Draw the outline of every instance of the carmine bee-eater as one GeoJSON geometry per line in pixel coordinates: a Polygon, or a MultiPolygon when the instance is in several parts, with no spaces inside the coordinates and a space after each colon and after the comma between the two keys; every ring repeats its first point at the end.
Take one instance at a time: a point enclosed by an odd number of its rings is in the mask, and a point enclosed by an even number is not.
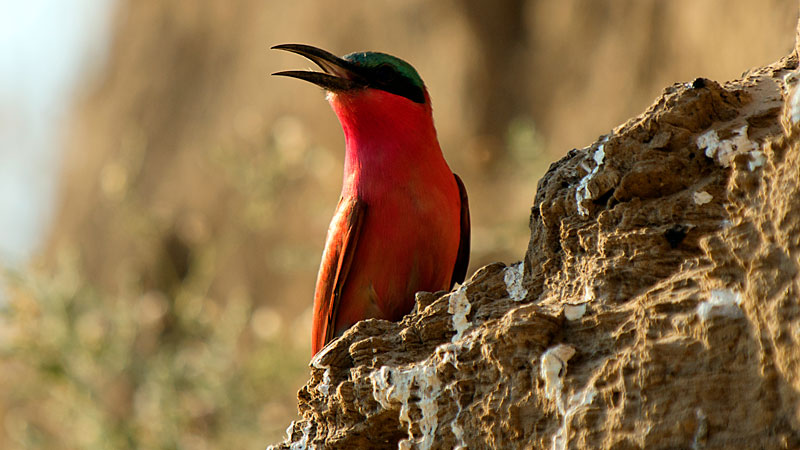
{"type": "Polygon", "coordinates": [[[343,128],[346,143],[342,192],[335,214],[329,227],[314,296],[312,334],[312,355],[361,319],[375,318],[397,321],[413,309],[415,292],[445,290],[464,280],[469,260],[470,226],[467,194],[461,179],[451,171],[442,154],[435,131],[429,94],[417,71],[408,63],[396,57],[376,52],[356,52],[340,58],[328,52],[308,45],[284,44],[272,48],[299,54],[313,61],[323,71],[284,71],[273,74],[303,79],[324,88],[328,99],[343,128]]]}

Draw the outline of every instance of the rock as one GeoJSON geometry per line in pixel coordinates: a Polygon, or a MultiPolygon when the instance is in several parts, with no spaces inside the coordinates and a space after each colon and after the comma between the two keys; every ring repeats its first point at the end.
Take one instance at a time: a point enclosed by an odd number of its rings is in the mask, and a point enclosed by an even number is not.
{"type": "Polygon", "coordinates": [[[778,62],[746,73],[742,79],[721,85],[705,78],[669,87],[645,113],[618,127],[587,148],[572,151],[553,165],[539,183],[530,219],[531,237],[523,265],[492,264],[479,270],[464,285],[450,293],[419,295],[417,308],[399,323],[371,320],[360,322],[312,360],[310,382],[298,393],[301,420],[290,424],[286,441],[274,448],[736,448],[800,448],[800,276],[800,75],[796,53],[778,62]]]}

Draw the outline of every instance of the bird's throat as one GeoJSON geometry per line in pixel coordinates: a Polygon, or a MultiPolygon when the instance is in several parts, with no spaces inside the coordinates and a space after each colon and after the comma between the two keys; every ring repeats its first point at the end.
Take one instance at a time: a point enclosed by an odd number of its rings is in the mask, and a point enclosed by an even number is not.
{"type": "MultiPolygon", "coordinates": [[[[347,191],[350,183],[361,191],[373,185],[372,181],[380,179],[382,185],[418,176],[421,168],[438,172],[449,171],[438,143],[429,102],[422,104],[411,101],[403,97],[379,90],[365,89],[357,92],[335,93],[329,94],[328,99],[343,128],[346,144],[343,191],[347,191]]],[[[358,194],[369,194],[363,191],[358,194]]]]}

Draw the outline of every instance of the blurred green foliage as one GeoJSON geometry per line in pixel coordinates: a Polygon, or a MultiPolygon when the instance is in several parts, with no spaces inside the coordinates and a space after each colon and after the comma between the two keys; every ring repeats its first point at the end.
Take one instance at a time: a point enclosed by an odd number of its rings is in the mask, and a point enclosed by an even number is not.
{"type": "Polygon", "coordinates": [[[286,337],[278,315],[268,310],[256,309],[246,296],[233,296],[222,303],[205,297],[196,284],[184,283],[171,298],[157,292],[133,292],[113,298],[104,297],[84,281],[75,259],[64,256],[51,274],[9,273],[5,275],[6,301],[0,316],[0,448],[119,449],[131,448],[174,449],[261,448],[282,438],[297,386],[296,373],[303,373],[308,360],[307,350],[284,344],[286,337]]]}

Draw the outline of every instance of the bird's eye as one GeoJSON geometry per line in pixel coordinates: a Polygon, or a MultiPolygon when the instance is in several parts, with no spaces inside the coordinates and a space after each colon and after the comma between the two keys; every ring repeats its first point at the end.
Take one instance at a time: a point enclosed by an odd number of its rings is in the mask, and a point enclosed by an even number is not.
{"type": "Polygon", "coordinates": [[[396,76],[396,70],[390,65],[384,62],[375,68],[376,73],[382,78],[392,78],[396,76]]]}

